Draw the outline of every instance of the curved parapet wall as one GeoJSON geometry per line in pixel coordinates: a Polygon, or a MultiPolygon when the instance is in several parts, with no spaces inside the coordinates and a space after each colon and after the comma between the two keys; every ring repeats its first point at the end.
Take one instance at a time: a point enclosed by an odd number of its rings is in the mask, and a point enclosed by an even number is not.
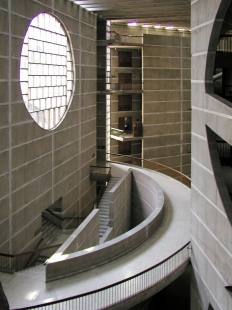
{"type": "MultiPolygon", "coordinates": [[[[140,191],[142,203],[140,205],[140,210],[146,207],[150,212],[145,220],[131,230],[116,238],[103,244],[85,250],[65,255],[59,255],[59,251],[47,261],[46,272],[46,281],[50,281],[68,276],[90,269],[108,262],[130,251],[145,241],[158,227],[164,215],[164,195],[162,190],[158,184],[149,176],[138,170],[132,170],[134,182],[141,182],[143,185],[143,190],[140,191]]],[[[136,191],[136,195],[138,195],[138,191],[136,191]]],[[[147,214],[145,210],[143,214],[147,214]]]]}

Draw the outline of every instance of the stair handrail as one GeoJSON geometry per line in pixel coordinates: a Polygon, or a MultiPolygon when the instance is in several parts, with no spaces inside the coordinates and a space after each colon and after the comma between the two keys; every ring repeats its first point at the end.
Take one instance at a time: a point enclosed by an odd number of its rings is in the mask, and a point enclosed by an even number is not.
{"type": "Polygon", "coordinates": [[[94,208],[98,208],[100,201],[104,193],[107,186],[108,185],[103,184],[105,185],[102,185],[100,190],[95,200],[94,201],[94,208]]]}
{"type": "MultiPolygon", "coordinates": [[[[94,208],[98,208],[99,203],[101,199],[106,188],[106,184],[102,185],[98,194],[96,198],[93,203],[94,207],[94,208]]],[[[92,166],[91,164],[90,168],[92,169],[93,168],[108,169],[108,173],[106,174],[109,178],[110,180],[111,172],[111,167],[105,166],[98,166],[100,165],[92,166]]],[[[95,174],[92,172],[91,172],[91,173],[95,174]]]]}
{"type": "Polygon", "coordinates": [[[105,297],[107,297],[105,301],[109,303],[103,307],[104,309],[108,308],[132,297],[152,287],[159,283],[167,277],[186,264],[189,264],[190,261],[189,250],[190,241],[183,246],[175,252],[162,261],[141,272],[137,274],[120,281],[114,283],[96,290],[62,299],[32,306],[29,307],[17,308],[17,310],[36,309],[42,308],[53,305],[57,305],[57,304],[69,307],[75,306],[75,309],[79,309],[78,305],[82,305],[87,303],[96,306],[96,302],[98,302],[105,297]],[[156,279],[150,275],[153,272],[158,279],[156,279]],[[135,293],[130,290],[131,286],[134,286],[135,293]],[[173,266],[178,262],[180,264],[176,267],[173,266]],[[148,283],[150,282],[145,280],[148,279],[154,283],[148,283]],[[139,284],[142,287],[139,291],[139,284]],[[120,294],[115,294],[116,290],[120,294]],[[115,297],[119,297],[118,302],[115,297]],[[129,287],[126,290],[126,284],[129,287]],[[90,299],[84,300],[85,297],[90,299]],[[156,270],[158,270],[156,275],[156,270]],[[134,285],[131,285],[132,282],[134,285]]]}
{"type": "Polygon", "coordinates": [[[25,251],[20,253],[14,254],[0,253],[0,270],[14,273],[15,271],[19,271],[25,269],[23,268],[17,268],[17,259],[23,256],[28,255],[34,254],[38,252],[42,252],[42,251],[57,247],[59,247],[63,244],[54,244],[56,245],[45,246],[47,247],[38,248],[33,250],[25,251]],[[7,261],[7,260],[2,259],[2,257],[10,258],[11,259],[7,261]]]}
{"type": "Polygon", "coordinates": [[[47,211],[53,215],[55,217],[62,221],[65,220],[70,219],[74,219],[72,220],[77,219],[82,219],[80,220],[84,219],[83,220],[87,217],[78,217],[80,216],[76,217],[62,217],[48,209],[44,210],[47,211]]]}
{"type": "MultiPolygon", "coordinates": [[[[175,169],[162,164],[154,161],[137,157],[129,155],[125,155],[116,153],[106,152],[106,154],[120,157],[124,157],[132,159],[135,159],[140,161],[143,162],[143,168],[147,168],[156,171],[160,172],[179,181],[185,185],[189,187],[191,187],[191,178],[188,177],[188,176],[181,172],[175,169]],[[155,165],[159,166],[160,169],[153,167],[151,167],[155,165]],[[176,174],[178,176],[176,177],[172,176],[172,174],[176,174]],[[168,173],[169,171],[169,175],[168,173]]],[[[109,162],[113,162],[113,161],[117,162],[121,164],[125,164],[122,162],[120,162],[114,159],[112,160],[106,160],[109,162]]]]}

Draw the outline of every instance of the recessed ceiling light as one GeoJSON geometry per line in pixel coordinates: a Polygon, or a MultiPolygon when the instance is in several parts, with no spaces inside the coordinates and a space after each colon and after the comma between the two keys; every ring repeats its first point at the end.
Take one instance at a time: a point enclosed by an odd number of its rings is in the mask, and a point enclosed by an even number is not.
{"type": "Polygon", "coordinates": [[[142,27],[151,27],[151,25],[147,24],[143,24],[142,27]]]}
{"type": "Polygon", "coordinates": [[[130,26],[136,26],[138,24],[135,22],[128,22],[127,25],[130,26]]]}
{"type": "Polygon", "coordinates": [[[155,28],[161,28],[161,26],[162,25],[158,24],[153,27],[155,28]]]}
{"type": "Polygon", "coordinates": [[[166,26],[165,29],[173,29],[175,27],[173,26],[169,25],[171,26],[166,26]]]}

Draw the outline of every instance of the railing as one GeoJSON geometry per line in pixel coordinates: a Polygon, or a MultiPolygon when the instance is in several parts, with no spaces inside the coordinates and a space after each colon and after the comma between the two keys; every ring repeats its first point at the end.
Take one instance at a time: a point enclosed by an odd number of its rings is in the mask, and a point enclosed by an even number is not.
{"type": "Polygon", "coordinates": [[[216,140],[216,143],[219,156],[220,160],[222,166],[232,166],[232,146],[225,141],[223,140],[216,140]]]}
{"type": "Polygon", "coordinates": [[[23,309],[34,309],[53,310],[60,309],[58,310],[73,309],[89,309],[93,310],[98,309],[105,309],[129,299],[153,287],[168,277],[180,268],[189,262],[189,247],[190,241],[180,249],[161,262],[136,275],[102,288],[83,294],[78,295],[68,298],[28,307],[21,308],[17,308],[18,310],[23,309]]]}
{"type": "Polygon", "coordinates": [[[139,35],[135,35],[121,34],[115,31],[108,31],[106,35],[106,40],[109,41],[115,41],[115,43],[119,43],[122,44],[126,43],[130,44],[142,44],[143,42],[143,36],[139,35]]]}
{"type": "Polygon", "coordinates": [[[97,208],[98,208],[99,204],[104,193],[107,186],[105,183],[104,185],[102,185],[98,194],[95,200],[94,201],[94,209],[97,208]]]}
{"type": "Polygon", "coordinates": [[[97,208],[103,195],[106,188],[106,186],[105,182],[107,182],[110,180],[111,174],[111,167],[95,166],[90,166],[90,172],[91,180],[96,181],[101,181],[105,184],[103,185],[102,185],[100,190],[95,200],[94,201],[94,208],[97,208]]]}
{"type": "Polygon", "coordinates": [[[232,35],[222,35],[224,36],[220,36],[219,42],[217,48],[217,52],[232,52],[232,35]]]}
{"type": "Polygon", "coordinates": [[[97,90],[100,91],[110,91],[108,92],[115,91],[142,91],[142,83],[140,82],[122,83],[106,83],[101,82],[97,83],[97,90]]]}
{"type": "Polygon", "coordinates": [[[3,271],[11,273],[14,273],[15,269],[14,271],[14,255],[7,254],[1,253],[0,254],[0,270],[3,271]]]}
{"type": "Polygon", "coordinates": [[[142,129],[135,130],[139,134],[135,135],[135,131],[134,130],[123,130],[111,127],[110,135],[111,134],[113,136],[125,138],[136,137],[142,137],[142,129]]]}
{"type": "Polygon", "coordinates": [[[99,181],[103,180],[104,181],[108,181],[110,179],[111,175],[111,167],[99,166],[90,166],[90,177],[92,181],[99,181]]]}
{"type": "Polygon", "coordinates": [[[42,213],[44,217],[51,221],[53,224],[60,228],[67,228],[65,229],[71,228],[78,227],[85,218],[86,217],[62,217],[48,209],[47,209],[42,213]],[[50,218],[46,217],[45,212],[48,212],[51,216],[50,218]],[[65,222],[68,222],[66,225],[65,222]],[[78,221],[77,223],[75,222],[78,221]]]}
{"type": "MultiPolygon", "coordinates": [[[[116,153],[106,153],[110,155],[111,155],[111,159],[118,162],[123,163],[123,160],[128,161],[128,159],[132,159],[132,162],[135,162],[142,163],[142,167],[145,168],[152,170],[157,171],[175,179],[179,181],[185,185],[189,187],[191,187],[191,180],[189,177],[182,173],[174,169],[154,161],[140,158],[134,156],[118,154],[116,153]]],[[[134,164],[137,165],[139,164],[134,164]]]]}
{"type": "Polygon", "coordinates": [[[121,43],[122,39],[122,35],[115,31],[111,31],[107,32],[107,40],[111,40],[121,43]]]}
{"type": "Polygon", "coordinates": [[[6,272],[10,273],[14,273],[16,271],[20,271],[24,269],[26,264],[26,263],[33,253],[38,255],[45,251],[49,250],[54,248],[57,249],[62,245],[60,244],[55,244],[57,245],[53,245],[41,248],[38,248],[34,250],[28,251],[13,255],[8,254],[0,253],[0,270],[6,272]]]}

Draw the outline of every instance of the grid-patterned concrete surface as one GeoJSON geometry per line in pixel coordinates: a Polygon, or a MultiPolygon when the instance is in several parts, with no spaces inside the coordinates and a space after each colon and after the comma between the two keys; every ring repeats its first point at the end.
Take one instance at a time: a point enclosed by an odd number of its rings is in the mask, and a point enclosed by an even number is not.
{"type": "Polygon", "coordinates": [[[63,279],[47,283],[45,283],[45,267],[41,266],[35,267],[12,275],[0,273],[0,279],[11,308],[35,305],[49,301],[65,298],[100,288],[134,275],[160,262],[179,249],[190,240],[190,189],[178,182],[168,177],[158,173],[143,169],[143,173],[150,175],[160,185],[164,192],[165,198],[165,216],[158,230],[144,243],[134,250],[111,262],[83,273],[79,274],[63,279]]]}

